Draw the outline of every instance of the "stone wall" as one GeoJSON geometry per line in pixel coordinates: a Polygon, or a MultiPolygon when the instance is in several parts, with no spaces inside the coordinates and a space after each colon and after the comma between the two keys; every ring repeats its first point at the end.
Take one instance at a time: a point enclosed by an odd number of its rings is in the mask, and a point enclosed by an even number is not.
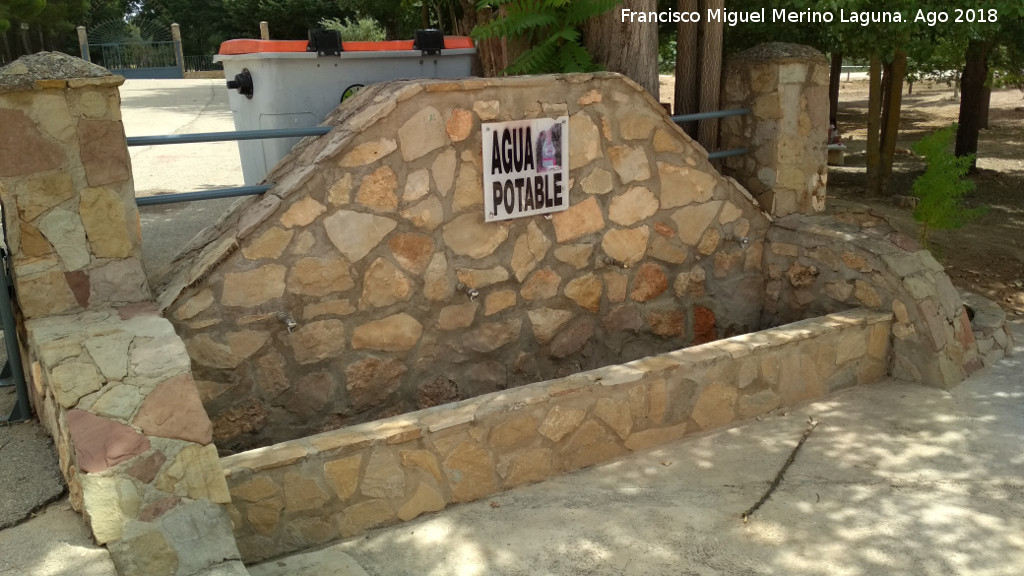
{"type": "Polygon", "coordinates": [[[766,325],[780,324],[811,315],[858,306],[894,313],[892,377],[948,389],[961,382],[966,375],[982,367],[970,322],[961,297],[938,262],[912,239],[896,231],[883,219],[869,212],[846,212],[833,215],[791,216],[777,220],[769,230],[764,262],[768,278],[764,311],[766,325]]]}
{"type": "Polygon", "coordinates": [[[634,82],[614,74],[404,82],[369,87],[327,119],[331,134],[302,142],[267,178],[277,183],[264,197],[251,200],[194,241],[161,282],[158,298],[186,343],[219,446],[249,448],[658,353],[758,329],[763,296],[762,245],[769,220],[739,185],[715,171],[700,148],[634,82]],[[568,115],[571,209],[557,214],[490,223],[483,221],[481,123],[485,122],[568,115]]]}
{"type": "Polygon", "coordinates": [[[185,346],[153,302],[141,264],[139,227],[129,160],[120,115],[118,88],[124,79],[78,59],[54,52],[24,57],[0,70],[0,195],[18,313],[18,333],[4,336],[20,339],[33,408],[54,439],[74,507],[84,514],[97,541],[108,546],[119,575],[140,575],[245,574],[224,505],[230,498],[212,436],[212,427],[195,387],[185,346]]]}
{"type": "Polygon", "coordinates": [[[751,115],[727,117],[720,122],[722,148],[748,148],[748,154],[725,158],[723,173],[733,176],[752,193],[764,209],[777,216],[799,213],[807,214],[824,210],[827,178],[827,142],[829,122],[828,86],[829,64],[821,53],[811,47],[784,43],[770,43],[756,46],[731,58],[726,64],[723,109],[749,108],[751,115]]]}
{"type": "Polygon", "coordinates": [[[237,539],[244,561],[251,563],[341,538],[353,537],[373,527],[411,519],[456,503],[476,500],[506,489],[534,482],[745,419],[821,397],[840,388],[873,382],[886,376],[892,314],[858,309],[719,341],[419,411],[230,456],[222,459],[233,501],[231,509],[237,539]]]}

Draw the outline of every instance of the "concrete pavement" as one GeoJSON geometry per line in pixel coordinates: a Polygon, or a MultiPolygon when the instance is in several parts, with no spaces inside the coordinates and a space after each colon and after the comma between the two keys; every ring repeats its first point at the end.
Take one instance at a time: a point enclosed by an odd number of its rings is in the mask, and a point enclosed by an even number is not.
{"type": "Polygon", "coordinates": [[[693,439],[689,439],[543,483],[511,491],[326,547],[318,559],[301,554],[265,563],[254,575],[271,576],[299,573],[308,576],[335,574],[331,566],[350,556],[368,575],[570,575],[723,576],[727,575],[848,576],[935,575],[1018,576],[1024,566],[1024,375],[1024,323],[1014,325],[1018,353],[948,392],[892,381],[847,391],[808,406],[693,439]],[[760,498],[806,429],[809,416],[819,422],[770,500],[744,524],[739,515],[760,498]]]}

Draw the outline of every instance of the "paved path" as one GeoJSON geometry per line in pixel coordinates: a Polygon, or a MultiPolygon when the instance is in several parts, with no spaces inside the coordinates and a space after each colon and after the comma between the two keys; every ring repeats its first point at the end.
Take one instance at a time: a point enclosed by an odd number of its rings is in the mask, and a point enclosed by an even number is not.
{"type": "Polygon", "coordinates": [[[727,575],[834,576],[1018,576],[1024,562],[1024,323],[1014,325],[1018,353],[948,392],[891,381],[846,391],[821,402],[698,438],[694,438],[532,486],[511,491],[330,546],[316,556],[299,555],[263,564],[258,576],[336,574],[328,567],[348,555],[369,575],[568,575],[723,576],[727,575]],[[760,498],[806,429],[810,416],[819,422],[770,500],[744,524],[739,515],[760,498]]]}

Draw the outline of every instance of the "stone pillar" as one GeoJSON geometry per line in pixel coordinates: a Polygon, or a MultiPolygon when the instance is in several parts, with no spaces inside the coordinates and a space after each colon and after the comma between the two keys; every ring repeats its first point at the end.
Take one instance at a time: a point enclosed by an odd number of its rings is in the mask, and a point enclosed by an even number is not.
{"type": "Polygon", "coordinates": [[[84,26],[78,26],[76,30],[78,36],[81,58],[87,62],[91,62],[90,54],[89,52],[88,37],[86,29],[84,26]]]}
{"type": "Polygon", "coordinates": [[[770,43],[756,46],[733,57],[726,66],[723,109],[750,108],[751,115],[724,118],[721,124],[721,148],[748,148],[747,154],[726,159],[723,172],[734,177],[748,189],[766,211],[779,217],[794,213],[807,214],[824,210],[827,176],[828,94],[829,64],[821,53],[810,47],[785,43],[770,43]]]}
{"type": "Polygon", "coordinates": [[[26,320],[150,300],[151,295],[141,260],[141,239],[130,164],[120,113],[118,87],[125,79],[79,59],[59,53],[42,53],[22,58],[0,70],[0,162],[0,201],[3,205],[4,228],[12,259],[12,274],[20,308],[26,320]]]}

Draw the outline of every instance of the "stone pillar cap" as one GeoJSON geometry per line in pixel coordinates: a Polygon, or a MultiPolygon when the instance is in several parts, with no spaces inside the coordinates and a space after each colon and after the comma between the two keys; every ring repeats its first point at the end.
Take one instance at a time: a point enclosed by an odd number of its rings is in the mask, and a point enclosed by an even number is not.
{"type": "Polygon", "coordinates": [[[823,56],[821,52],[814,48],[809,46],[794,43],[778,42],[772,42],[768,43],[762,43],[741,52],[731,59],[752,59],[756,60],[767,59],[804,58],[814,58],[823,56]]]}
{"type": "Polygon", "coordinates": [[[66,54],[57,52],[40,52],[35,54],[24,56],[5,66],[0,68],[0,93],[21,92],[33,90],[75,88],[86,86],[119,86],[125,81],[122,76],[114,75],[104,68],[66,54]]]}

